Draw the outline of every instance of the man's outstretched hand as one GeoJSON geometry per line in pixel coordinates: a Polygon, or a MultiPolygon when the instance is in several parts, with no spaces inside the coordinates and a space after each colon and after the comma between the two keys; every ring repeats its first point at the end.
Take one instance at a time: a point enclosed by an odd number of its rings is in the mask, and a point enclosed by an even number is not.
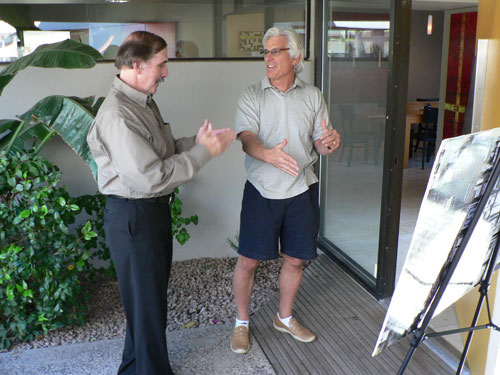
{"type": "Polygon", "coordinates": [[[291,175],[295,177],[298,176],[300,169],[298,162],[291,156],[284,151],[284,148],[287,144],[287,139],[285,138],[283,142],[280,143],[273,148],[268,150],[267,157],[267,161],[274,166],[291,175]]]}
{"type": "Polygon", "coordinates": [[[214,129],[212,125],[207,118],[198,131],[195,140],[195,144],[201,144],[207,147],[213,158],[214,157],[230,149],[232,143],[235,139],[236,136],[234,131],[230,128],[214,129]]]}
{"type": "Polygon", "coordinates": [[[300,169],[298,162],[290,155],[283,150],[287,144],[287,138],[272,148],[264,147],[256,134],[250,131],[242,131],[239,135],[243,145],[243,150],[249,155],[259,160],[266,162],[283,171],[295,177],[298,176],[300,169]]]}

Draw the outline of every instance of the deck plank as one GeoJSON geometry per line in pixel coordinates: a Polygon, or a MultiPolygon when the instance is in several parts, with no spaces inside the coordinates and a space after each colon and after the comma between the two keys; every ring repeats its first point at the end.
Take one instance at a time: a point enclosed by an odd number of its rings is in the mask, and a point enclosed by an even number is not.
{"type": "MultiPolygon", "coordinates": [[[[371,356],[377,337],[385,316],[385,308],[325,255],[321,255],[306,268],[294,307],[294,316],[317,334],[318,339],[312,343],[302,343],[295,340],[289,335],[276,331],[271,323],[279,307],[279,293],[272,297],[270,301],[252,316],[251,328],[255,338],[266,355],[278,375],[306,375],[310,374],[327,375],[379,375],[396,374],[410,346],[408,337],[393,345],[375,357],[371,356]]],[[[450,368],[425,345],[420,345],[415,352],[406,370],[404,375],[439,375],[454,374],[455,370],[450,368]]]]}

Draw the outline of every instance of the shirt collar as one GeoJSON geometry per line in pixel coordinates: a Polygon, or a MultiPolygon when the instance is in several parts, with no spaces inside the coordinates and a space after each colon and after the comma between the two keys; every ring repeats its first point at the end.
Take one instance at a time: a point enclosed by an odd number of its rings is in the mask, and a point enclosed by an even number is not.
{"type": "MultiPolygon", "coordinates": [[[[269,78],[267,76],[263,78],[261,82],[261,86],[262,90],[264,90],[270,88],[274,88],[274,87],[270,82],[269,78]]],[[[296,75],[295,78],[294,83],[290,89],[287,91],[289,91],[297,87],[305,87],[305,83],[296,75]]]]}
{"type": "Polygon", "coordinates": [[[151,96],[141,92],[131,87],[120,79],[117,74],[113,82],[113,87],[119,91],[123,93],[130,99],[138,104],[143,107],[146,108],[148,104],[152,100],[151,96]]]}

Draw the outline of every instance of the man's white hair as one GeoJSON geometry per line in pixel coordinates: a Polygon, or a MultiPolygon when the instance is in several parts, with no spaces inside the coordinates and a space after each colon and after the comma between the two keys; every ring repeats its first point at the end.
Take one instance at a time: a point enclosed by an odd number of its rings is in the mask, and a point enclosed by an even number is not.
{"type": "Polygon", "coordinates": [[[289,53],[292,59],[300,57],[299,61],[294,67],[295,74],[299,74],[302,70],[304,65],[304,49],[303,44],[296,32],[290,29],[281,29],[277,27],[272,27],[266,31],[263,40],[264,48],[269,38],[282,36],[287,38],[288,42],[289,53]]]}

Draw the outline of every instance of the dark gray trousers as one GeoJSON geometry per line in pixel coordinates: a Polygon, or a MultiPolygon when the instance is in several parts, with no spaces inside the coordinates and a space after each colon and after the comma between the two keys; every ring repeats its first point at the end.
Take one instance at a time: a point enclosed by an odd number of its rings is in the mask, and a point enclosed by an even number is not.
{"type": "Polygon", "coordinates": [[[166,375],[173,374],[169,362],[166,338],[167,312],[167,288],[172,260],[172,239],[170,207],[168,203],[146,202],[139,200],[129,200],[107,196],[104,219],[106,239],[117,274],[122,302],[127,322],[125,343],[122,360],[117,374],[150,375],[166,375]]]}

